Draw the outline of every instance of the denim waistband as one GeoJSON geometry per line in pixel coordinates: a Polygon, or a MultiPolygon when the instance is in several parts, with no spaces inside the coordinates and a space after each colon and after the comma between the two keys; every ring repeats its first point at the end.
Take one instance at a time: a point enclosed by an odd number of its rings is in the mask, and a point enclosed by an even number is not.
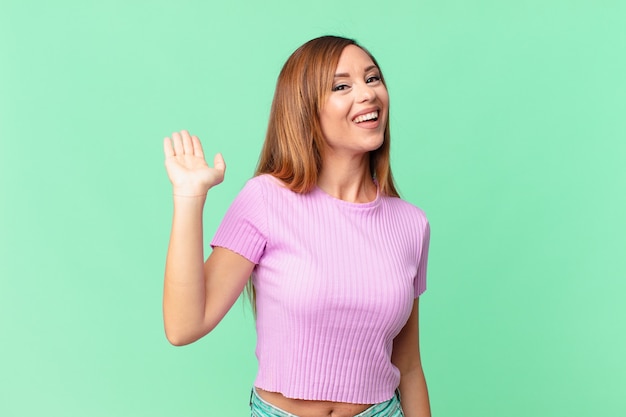
{"type": "MultiPolygon", "coordinates": [[[[390,400],[373,405],[353,417],[404,417],[402,410],[400,400],[400,394],[397,389],[395,394],[390,400]]],[[[253,386],[250,397],[251,417],[298,417],[267,402],[260,397],[253,386]]]]}

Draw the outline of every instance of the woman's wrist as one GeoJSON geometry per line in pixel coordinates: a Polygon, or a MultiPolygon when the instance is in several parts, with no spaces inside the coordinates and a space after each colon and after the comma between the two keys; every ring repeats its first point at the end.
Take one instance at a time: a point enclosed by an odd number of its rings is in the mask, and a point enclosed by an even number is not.
{"type": "Polygon", "coordinates": [[[172,193],[174,197],[189,198],[206,198],[209,189],[198,188],[194,187],[180,187],[178,188],[173,188],[173,193],[172,193]]]}
{"type": "Polygon", "coordinates": [[[206,202],[207,192],[196,191],[196,192],[180,190],[174,190],[172,196],[174,205],[177,209],[177,210],[181,209],[185,211],[190,210],[196,210],[192,207],[198,207],[201,211],[204,206],[206,202]]]}
{"type": "Polygon", "coordinates": [[[187,193],[182,193],[174,192],[173,195],[173,197],[185,198],[206,198],[207,194],[206,192],[204,193],[197,194],[187,193]]]}
{"type": "Polygon", "coordinates": [[[174,192],[173,197],[174,217],[181,216],[187,220],[196,219],[199,215],[201,219],[206,201],[206,195],[198,195],[184,194],[180,195],[174,192]]]}

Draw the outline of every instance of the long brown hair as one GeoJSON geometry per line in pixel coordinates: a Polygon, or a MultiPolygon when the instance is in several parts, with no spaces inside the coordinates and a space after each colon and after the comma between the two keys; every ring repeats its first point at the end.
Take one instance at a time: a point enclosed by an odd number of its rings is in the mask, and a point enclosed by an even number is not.
{"type": "MultiPolygon", "coordinates": [[[[334,36],[323,36],[309,41],[297,49],[288,59],[279,74],[271,109],[265,141],[259,160],[255,175],[270,174],[279,179],[292,191],[300,193],[307,193],[315,187],[322,166],[325,144],[320,123],[319,112],[331,91],[335,71],[344,48],[349,45],[357,46],[366,52],[380,71],[380,67],[374,57],[364,48],[351,39],[334,36]]],[[[390,166],[390,145],[389,122],[387,117],[383,145],[369,154],[370,173],[378,182],[381,194],[398,197],[390,166]]],[[[251,302],[253,312],[256,316],[256,294],[251,278],[245,288],[251,302]]],[[[381,80],[386,85],[381,71],[381,80]]]]}
{"type": "MultiPolygon", "coordinates": [[[[370,53],[351,39],[334,36],[323,36],[309,41],[300,47],[288,58],[279,75],[272,104],[265,141],[259,160],[255,175],[270,174],[281,180],[294,192],[303,193],[309,192],[315,187],[322,164],[326,144],[321,129],[319,113],[332,88],[334,73],[344,48],[349,45],[354,45],[364,50],[380,70],[380,66],[370,53]]],[[[387,117],[383,145],[370,153],[370,173],[377,180],[382,195],[399,196],[395,186],[390,166],[390,145],[389,122],[387,117]]],[[[384,78],[381,71],[381,80],[386,86],[384,78]]]]}

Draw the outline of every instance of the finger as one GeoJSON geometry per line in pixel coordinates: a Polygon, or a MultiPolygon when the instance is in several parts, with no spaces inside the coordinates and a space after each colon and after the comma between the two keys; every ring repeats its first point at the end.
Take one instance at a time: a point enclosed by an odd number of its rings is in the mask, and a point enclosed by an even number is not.
{"type": "Polygon", "coordinates": [[[193,151],[194,151],[191,138],[189,132],[185,130],[182,130],[181,132],[183,148],[184,149],[184,153],[188,155],[193,155],[193,151]]]}
{"type": "Polygon", "coordinates": [[[176,156],[179,156],[184,154],[184,150],[181,136],[178,132],[174,132],[172,135],[172,139],[174,150],[176,156]]]}
{"type": "Polygon", "coordinates": [[[169,137],[166,137],[163,142],[164,148],[164,153],[166,158],[172,157],[176,155],[172,146],[172,143],[169,137]]]}
{"type": "Polygon", "coordinates": [[[224,173],[226,169],[226,165],[223,157],[221,153],[219,153],[215,155],[214,160],[214,168],[217,170],[222,171],[222,173],[224,173]]]}
{"type": "Polygon", "coordinates": [[[191,138],[192,142],[194,155],[204,158],[204,155],[201,143],[198,137],[196,136],[192,136],[191,138]]]}

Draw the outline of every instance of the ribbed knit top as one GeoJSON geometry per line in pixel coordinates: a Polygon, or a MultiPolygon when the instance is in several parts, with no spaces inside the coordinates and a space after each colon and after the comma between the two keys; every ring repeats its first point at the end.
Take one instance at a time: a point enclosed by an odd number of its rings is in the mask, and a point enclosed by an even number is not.
{"type": "Polygon", "coordinates": [[[426,266],[430,228],[422,210],[398,198],[378,195],[374,201],[362,204],[348,202],[334,198],[318,188],[304,195],[292,192],[271,175],[260,175],[249,180],[227,212],[212,241],[212,246],[224,247],[242,255],[256,264],[253,274],[256,297],[257,356],[259,365],[255,386],[268,391],[278,392],[289,398],[368,404],[383,402],[391,398],[400,381],[400,372],[391,362],[393,340],[408,320],[414,301],[426,288],[426,266]]]}

